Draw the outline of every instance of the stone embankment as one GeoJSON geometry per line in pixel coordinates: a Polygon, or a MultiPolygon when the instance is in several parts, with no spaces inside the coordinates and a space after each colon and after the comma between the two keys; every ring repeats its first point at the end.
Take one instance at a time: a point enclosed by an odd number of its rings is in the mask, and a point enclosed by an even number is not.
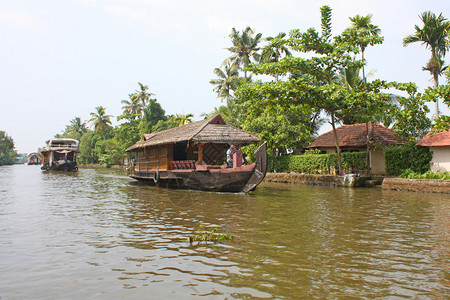
{"type": "Polygon", "coordinates": [[[268,182],[292,183],[297,184],[306,184],[313,185],[332,186],[355,187],[363,187],[368,186],[372,187],[381,185],[383,179],[382,177],[366,176],[359,176],[355,174],[350,174],[342,176],[326,175],[309,174],[301,173],[267,173],[264,180],[268,182]]]}
{"type": "Polygon", "coordinates": [[[330,186],[353,187],[376,187],[389,190],[442,193],[450,193],[450,180],[435,180],[415,179],[393,178],[387,178],[380,176],[359,176],[352,174],[342,176],[309,174],[299,173],[267,173],[264,180],[267,182],[273,182],[299,184],[330,186]]]}
{"type": "Polygon", "coordinates": [[[450,180],[443,180],[415,179],[393,178],[385,178],[382,184],[382,188],[391,190],[414,191],[426,192],[441,193],[450,193],[450,180]]]}

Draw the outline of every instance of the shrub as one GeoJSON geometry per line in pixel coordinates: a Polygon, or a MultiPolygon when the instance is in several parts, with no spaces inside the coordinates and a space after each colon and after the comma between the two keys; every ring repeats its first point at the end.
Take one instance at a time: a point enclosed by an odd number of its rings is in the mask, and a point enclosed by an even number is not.
{"type": "Polygon", "coordinates": [[[428,171],[422,174],[421,173],[417,173],[410,169],[406,169],[401,175],[400,173],[400,177],[410,179],[435,179],[446,180],[450,180],[450,172],[446,172],[440,173],[442,172],[436,172],[428,171]]]}
{"type": "MultiPolygon", "coordinates": [[[[302,155],[293,155],[273,156],[269,156],[268,165],[268,170],[277,172],[290,171],[306,173],[323,173],[327,174],[334,170],[338,169],[338,165],[337,154],[304,154],[302,155]]],[[[365,162],[366,156],[366,152],[344,152],[342,155],[342,164],[344,169],[353,171],[364,170],[366,166],[365,162]]]]}
{"type": "Polygon", "coordinates": [[[389,175],[399,175],[403,173],[408,169],[413,172],[423,174],[430,170],[431,162],[432,155],[428,147],[424,147],[416,146],[413,142],[403,146],[394,146],[386,147],[384,150],[386,166],[386,170],[389,175]]]}

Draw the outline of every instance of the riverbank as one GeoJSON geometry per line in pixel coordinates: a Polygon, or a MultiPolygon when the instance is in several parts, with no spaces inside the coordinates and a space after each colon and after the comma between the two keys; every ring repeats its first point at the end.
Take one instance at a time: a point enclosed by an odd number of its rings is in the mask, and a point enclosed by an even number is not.
{"type": "Polygon", "coordinates": [[[413,179],[395,178],[379,176],[358,176],[351,174],[343,176],[326,175],[291,173],[267,173],[264,181],[268,182],[272,182],[313,185],[347,187],[371,187],[380,188],[388,190],[411,191],[417,192],[444,193],[450,194],[450,180],[439,180],[413,179]]]}
{"type": "Polygon", "coordinates": [[[305,184],[312,185],[331,186],[354,187],[370,187],[381,186],[382,182],[384,178],[379,176],[359,176],[355,174],[348,174],[343,176],[327,175],[310,174],[300,173],[267,173],[264,180],[268,182],[290,183],[295,184],[305,184]]]}
{"type": "Polygon", "coordinates": [[[78,164],[78,168],[106,168],[117,169],[126,170],[126,166],[120,165],[122,166],[117,165],[113,165],[109,166],[105,165],[93,165],[95,164],[89,165],[82,165],[78,164]]]}
{"type": "Polygon", "coordinates": [[[450,194],[450,180],[426,179],[415,179],[393,178],[386,178],[383,180],[382,187],[384,189],[392,190],[409,191],[421,192],[436,193],[443,193],[450,194]]]}

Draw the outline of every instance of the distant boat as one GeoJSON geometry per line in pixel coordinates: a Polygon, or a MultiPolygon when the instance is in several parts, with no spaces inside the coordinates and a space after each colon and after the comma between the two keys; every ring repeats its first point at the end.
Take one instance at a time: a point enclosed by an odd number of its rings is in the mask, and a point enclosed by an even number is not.
{"type": "Polygon", "coordinates": [[[43,149],[41,151],[43,162],[42,170],[78,171],[77,162],[77,154],[79,151],[79,141],[72,139],[60,138],[55,139],[51,139],[46,142],[47,146],[43,149]]]}
{"type": "Polygon", "coordinates": [[[42,162],[42,157],[40,153],[30,153],[27,158],[27,164],[30,165],[40,165],[42,162]]]}
{"type": "Polygon", "coordinates": [[[242,152],[239,148],[246,145],[260,142],[262,138],[245,131],[227,124],[219,114],[211,118],[182,126],[150,134],[145,134],[143,139],[125,150],[135,154],[135,162],[129,169],[129,176],[137,180],[143,181],[156,186],[221,192],[248,192],[254,189],[264,179],[267,169],[267,146],[264,142],[254,153],[255,162],[249,165],[243,165],[242,152]],[[227,167],[225,163],[226,151],[232,143],[239,149],[234,153],[233,167],[227,167]]]}

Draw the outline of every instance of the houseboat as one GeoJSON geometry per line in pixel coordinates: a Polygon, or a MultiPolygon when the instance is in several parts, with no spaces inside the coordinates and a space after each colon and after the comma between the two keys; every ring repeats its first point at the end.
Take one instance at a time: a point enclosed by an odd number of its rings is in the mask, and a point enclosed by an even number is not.
{"type": "Polygon", "coordinates": [[[251,144],[261,142],[261,138],[245,131],[227,124],[219,114],[212,118],[190,123],[182,126],[150,134],[144,134],[143,139],[125,150],[134,155],[134,162],[129,168],[129,176],[137,180],[143,181],[156,186],[221,192],[242,192],[246,193],[254,189],[264,179],[267,169],[267,147],[265,142],[255,151],[254,157],[255,163],[245,165],[240,147],[251,144]],[[232,166],[225,164],[227,152],[231,145],[235,145],[236,149],[233,154],[232,166]]]}
{"type": "Polygon", "coordinates": [[[41,150],[41,153],[43,161],[43,165],[40,169],[45,170],[78,171],[77,162],[77,154],[79,151],[79,143],[77,140],[64,138],[57,138],[55,139],[51,139],[46,142],[47,144],[45,148],[41,150]]]}
{"type": "Polygon", "coordinates": [[[40,165],[42,162],[42,157],[40,153],[32,153],[28,155],[27,160],[27,164],[30,165],[40,165]]]}

